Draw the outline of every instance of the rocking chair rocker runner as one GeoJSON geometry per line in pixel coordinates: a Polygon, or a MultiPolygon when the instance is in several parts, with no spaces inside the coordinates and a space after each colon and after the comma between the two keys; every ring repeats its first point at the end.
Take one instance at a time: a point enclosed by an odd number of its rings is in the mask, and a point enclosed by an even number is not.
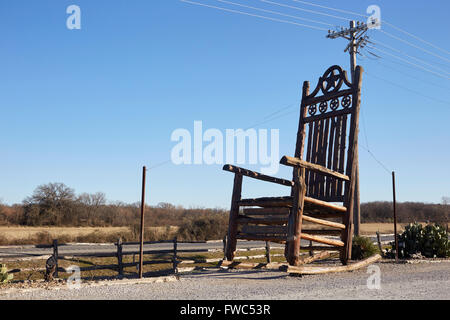
{"type": "Polygon", "coordinates": [[[237,239],[271,241],[285,244],[285,255],[289,265],[298,265],[302,263],[300,256],[300,239],[320,243],[322,246],[307,246],[308,250],[336,250],[340,252],[341,262],[346,265],[351,256],[354,195],[355,191],[356,163],[355,159],[358,140],[358,129],[362,74],[363,70],[361,66],[357,66],[353,84],[349,82],[345,71],[339,66],[335,65],[326,70],[311,94],[309,81],[304,81],[295,153],[294,157],[285,156],[280,160],[281,164],[293,167],[293,180],[287,180],[273,177],[230,165],[226,165],[222,168],[235,174],[230,213],[226,252],[226,259],[232,262],[236,249],[237,239]],[[269,197],[250,199],[241,199],[243,176],[291,187],[291,196],[281,197],[269,197]],[[323,229],[313,228],[309,230],[302,229],[302,221],[320,225],[323,229]],[[319,235],[340,235],[340,240],[328,238],[319,235]]]}

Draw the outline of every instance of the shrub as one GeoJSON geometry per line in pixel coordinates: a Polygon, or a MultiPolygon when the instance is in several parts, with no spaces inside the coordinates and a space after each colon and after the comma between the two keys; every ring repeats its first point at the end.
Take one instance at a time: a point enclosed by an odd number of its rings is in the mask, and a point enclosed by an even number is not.
{"type": "Polygon", "coordinates": [[[13,275],[7,273],[7,269],[5,264],[0,264],[0,283],[6,283],[12,280],[13,279],[13,275]]]}
{"type": "MultiPolygon", "coordinates": [[[[448,238],[448,234],[444,227],[437,224],[433,225],[429,224],[424,227],[421,224],[415,223],[406,226],[404,232],[398,236],[399,248],[399,257],[404,258],[410,257],[414,254],[420,253],[422,255],[429,258],[438,257],[446,257],[450,256],[450,243],[448,238]]],[[[392,250],[395,250],[395,243],[391,243],[392,247],[392,250]]]]}
{"type": "Polygon", "coordinates": [[[379,251],[378,247],[374,244],[370,238],[366,237],[359,236],[355,236],[354,238],[353,236],[352,247],[352,260],[359,260],[367,258],[377,253],[379,253],[379,251]]]}
{"type": "Polygon", "coordinates": [[[185,240],[189,241],[196,240],[200,241],[203,240],[217,240],[223,238],[227,231],[228,226],[227,215],[216,215],[218,216],[207,217],[203,217],[191,220],[186,222],[179,228],[177,236],[180,240],[185,240]]]}

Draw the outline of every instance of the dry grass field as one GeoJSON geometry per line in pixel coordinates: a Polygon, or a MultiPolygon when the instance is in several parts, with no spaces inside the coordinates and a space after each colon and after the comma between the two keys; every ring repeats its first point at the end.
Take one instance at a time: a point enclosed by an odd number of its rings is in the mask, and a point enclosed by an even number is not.
{"type": "MultiPolygon", "coordinates": [[[[51,242],[54,238],[64,242],[115,242],[119,236],[126,240],[132,233],[129,227],[34,227],[12,226],[0,226],[0,245],[29,244],[45,244],[51,242]]],[[[146,227],[146,233],[152,233],[155,238],[173,236],[179,228],[171,226],[171,227],[146,227]]]]}
{"type": "MultiPolygon", "coordinates": [[[[16,243],[35,237],[40,234],[45,233],[50,234],[50,237],[55,239],[62,238],[82,238],[93,234],[110,235],[112,236],[117,234],[129,232],[129,227],[35,227],[9,226],[0,226],[0,235],[7,241],[11,241],[11,243],[16,243]]],[[[361,225],[361,231],[363,235],[371,235],[378,231],[382,234],[393,234],[393,224],[389,223],[365,223],[361,225]]],[[[166,227],[153,227],[145,229],[161,234],[167,232],[166,227]]],[[[407,223],[398,224],[399,233],[407,223]]],[[[175,233],[178,227],[170,227],[170,232],[175,233]]]]}
{"type": "MultiPolygon", "coordinates": [[[[394,232],[394,227],[393,223],[365,223],[361,224],[361,234],[364,235],[374,235],[377,231],[381,233],[382,234],[393,234],[394,232]]],[[[321,227],[316,224],[314,224],[304,223],[303,226],[308,229],[320,228],[321,227]]],[[[402,232],[404,227],[409,224],[405,223],[398,223],[397,226],[398,232],[402,232]]]]}
{"type": "Polygon", "coordinates": [[[26,239],[34,236],[42,232],[48,232],[52,237],[57,238],[63,236],[67,236],[74,237],[83,236],[89,234],[93,232],[111,233],[124,232],[129,229],[126,227],[27,227],[15,226],[13,227],[0,227],[0,234],[7,238],[9,240],[13,240],[26,239]]]}

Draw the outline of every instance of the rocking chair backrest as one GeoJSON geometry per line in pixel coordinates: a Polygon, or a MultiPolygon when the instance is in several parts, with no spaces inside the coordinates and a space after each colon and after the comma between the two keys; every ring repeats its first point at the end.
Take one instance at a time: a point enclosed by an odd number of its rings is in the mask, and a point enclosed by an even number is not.
{"type": "MultiPolygon", "coordinates": [[[[309,82],[304,82],[299,125],[295,157],[324,166],[331,170],[343,173],[352,178],[352,174],[354,170],[353,161],[356,152],[361,80],[362,68],[358,66],[355,72],[354,85],[348,80],[345,70],[336,65],[329,68],[319,80],[317,85],[313,92],[309,94],[309,82]]],[[[330,202],[346,202],[346,186],[342,181],[306,170],[305,182],[307,187],[306,196],[330,202]]]]}

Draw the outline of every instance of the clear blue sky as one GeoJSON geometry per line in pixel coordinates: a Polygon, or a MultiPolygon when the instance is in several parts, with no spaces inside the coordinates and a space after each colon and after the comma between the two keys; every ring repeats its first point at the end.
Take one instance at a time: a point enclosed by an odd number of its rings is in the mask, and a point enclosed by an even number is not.
{"type": "MultiPolygon", "coordinates": [[[[313,85],[328,66],[338,64],[349,69],[348,54],[344,53],[345,40],[326,40],[324,32],[287,24],[191,5],[175,0],[48,0],[44,1],[2,0],[0,4],[0,96],[1,116],[0,199],[9,204],[20,202],[39,185],[50,182],[62,182],[75,189],[76,193],[103,191],[109,200],[139,201],[141,168],[168,160],[174,143],[170,141],[171,132],[179,127],[193,130],[193,120],[202,120],[204,128],[245,128],[262,121],[268,115],[285,106],[299,103],[302,82],[309,79],[313,85]],[[81,6],[82,30],[68,30],[66,8],[72,4],[81,6]]],[[[375,156],[397,174],[399,201],[439,202],[442,196],[450,196],[450,80],[450,55],[407,36],[388,26],[382,26],[384,30],[442,57],[430,55],[376,31],[369,32],[372,38],[441,68],[444,78],[423,72],[381,52],[382,60],[360,60],[366,71],[363,81],[361,144],[369,147],[375,156]],[[376,77],[388,79],[410,89],[443,101],[437,101],[393,85],[376,77]]],[[[221,170],[221,165],[176,166],[170,163],[151,170],[148,175],[148,202],[153,205],[159,202],[169,202],[186,206],[229,207],[233,176],[221,170]]],[[[448,1],[360,1],[324,1],[314,3],[364,14],[370,4],[380,5],[383,19],[450,51],[448,15],[450,5],[448,1]]],[[[361,201],[391,200],[390,176],[364,149],[360,149],[361,201]]],[[[298,115],[298,111],[264,124],[261,128],[280,128],[280,155],[293,155],[298,115]]],[[[234,1],[338,25],[349,25],[345,21],[272,5],[258,1],[234,1]]],[[[246,197],[288,193],[288,189],[246,179],[244,183],[246,197]]],[[[284,0],[273,1],[350,18],[358,17],[284,0]]],[[[238,8],[211,0],[197,0],[199,2],[256,13],[250,9],[238,8]]],[[[281,169],[277,176],[290,178],[290,169],[281,169]]],[[[294,19],[259,13],[300,23],[294,19]]],[[[250,170],[260,167],[246,165],[250,170]]]]}

